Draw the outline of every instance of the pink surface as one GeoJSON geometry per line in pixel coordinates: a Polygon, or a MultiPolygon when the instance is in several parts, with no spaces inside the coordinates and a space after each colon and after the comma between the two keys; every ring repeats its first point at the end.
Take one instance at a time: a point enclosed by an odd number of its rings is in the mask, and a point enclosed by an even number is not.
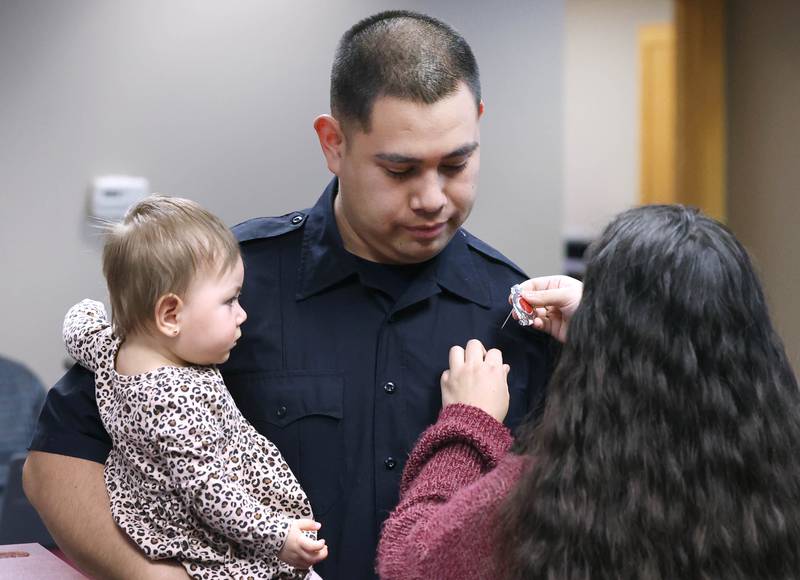
{"type": "Polygon", "coordinates": [[[37,543],[23,544],[0,545],[0,580],[85,580],[86,577],[37,543]]]}

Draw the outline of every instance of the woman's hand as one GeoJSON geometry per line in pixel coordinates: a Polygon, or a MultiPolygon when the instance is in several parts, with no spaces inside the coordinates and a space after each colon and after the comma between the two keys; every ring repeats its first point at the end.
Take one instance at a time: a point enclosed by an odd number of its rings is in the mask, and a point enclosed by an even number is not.
{"type": "Polygon", "coordinates": [[[486,350],[480,340],[472,339],[467,344],[465,349],[455,345],[450,349],[449,360],[450,368],[443,372],[441,379],[442,401],[444,406],[459,403],[475,406],[486,412],[499,421],[503,421],[508,411],[509,397],[507,378],[510,369],[509,365],[503,363],[502,354],[498,349],[486,350]]]}
{"type": "Polygon", "coordinates": [[[536,316],[533,321],[533,327],[549,334],[562,343],[566,341],[569,323],[581,300],[583,285],[580,281],[570,277],[561,275],[532,278],[521,284],[522,296],[534,309],[536,316]]]}

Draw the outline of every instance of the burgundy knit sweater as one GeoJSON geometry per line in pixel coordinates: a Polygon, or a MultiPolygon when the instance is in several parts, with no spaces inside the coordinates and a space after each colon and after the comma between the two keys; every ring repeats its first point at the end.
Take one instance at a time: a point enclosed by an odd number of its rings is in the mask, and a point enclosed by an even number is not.
{"type": "Polygon", "coordinates": [[[508,453],[512,438],[507,428],[483,411],[475,407],[457,404],[445,407],[441,412],[438,421],[424,432],[411,454],[402,477],[399,504],[384,525],[378,551],[377,571],[383,580],[476,580],[497,578],[494,540],[497,530],[495,516],[499,505],[519,478],[526,462],[524,458],[508,453]]]}

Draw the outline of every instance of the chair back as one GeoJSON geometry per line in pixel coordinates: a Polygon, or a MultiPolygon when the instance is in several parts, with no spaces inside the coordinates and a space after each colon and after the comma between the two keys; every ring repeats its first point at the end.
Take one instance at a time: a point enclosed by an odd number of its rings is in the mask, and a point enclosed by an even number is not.
{"type": "Polygon", "coordinates": [[[24,453],[18,453],[10,457],[7,482],[0,509],[0,545],[9,544],[37,543],[47,548],[56,547],[55,543],[36,511],[25,496],[22,485],[22,471],[26,456],[24,453]]]}

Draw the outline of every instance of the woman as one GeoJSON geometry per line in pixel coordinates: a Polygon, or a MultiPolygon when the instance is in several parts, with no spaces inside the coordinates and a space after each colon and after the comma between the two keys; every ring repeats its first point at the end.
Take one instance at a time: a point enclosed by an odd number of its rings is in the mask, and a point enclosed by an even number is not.
{"type": "Polygon", "coordinates": [[[780,341],[770,322],[764,295],[745,250],[725,227],[693,210],[678,206],[648,206],[627,211],[614,220],[591,249],[582,299],[579,285],[556,290],[556,300],[526,293],[540,315],[536,325],[567,341],[550,385],[547,405],[539,424],[527,423],[510,453],[511,436],[502,424],[508,397],[502,355],[475,342],[451,351],[451,368],[442,375],[443,410],[437,423],[424,433],[406,464],[398,507],[385,524],[377,564],[382,578],[637,579],[784,579],[800,577],[800,394],[780,341]]]}

